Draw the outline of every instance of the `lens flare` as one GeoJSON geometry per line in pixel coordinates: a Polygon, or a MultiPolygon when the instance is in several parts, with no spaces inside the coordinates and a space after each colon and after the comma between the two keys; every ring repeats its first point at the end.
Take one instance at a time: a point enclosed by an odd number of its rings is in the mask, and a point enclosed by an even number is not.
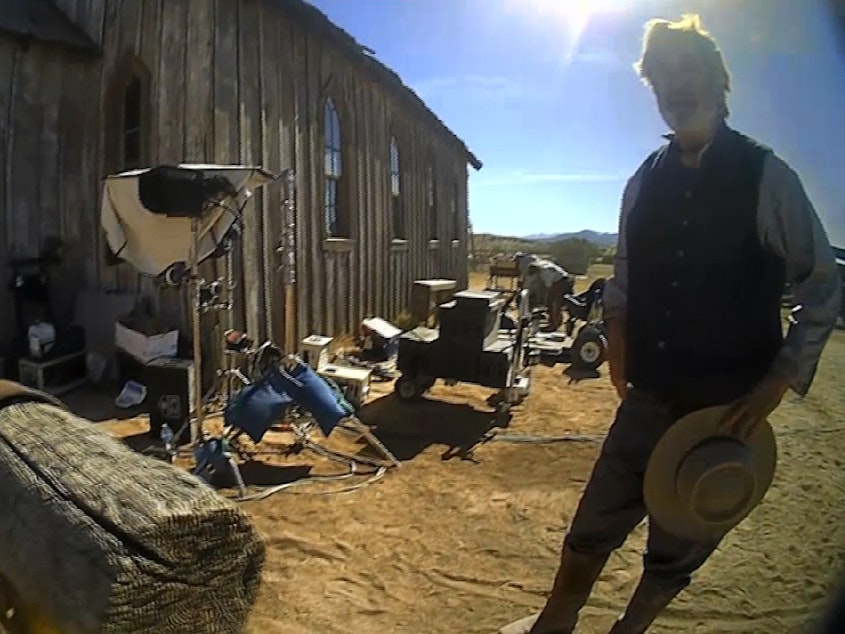
{"type": "Polygon", "coordinates": [[[564,61],[569,63],[577,50],[582,36],[591,18],[598,15],[619,12],[631,7],[635,0],[504,0],[506,9],[509,13],[518,14],[543,27],[553,29],[560,36],[558,40],[564,47],[563,53],[564,61]]]}

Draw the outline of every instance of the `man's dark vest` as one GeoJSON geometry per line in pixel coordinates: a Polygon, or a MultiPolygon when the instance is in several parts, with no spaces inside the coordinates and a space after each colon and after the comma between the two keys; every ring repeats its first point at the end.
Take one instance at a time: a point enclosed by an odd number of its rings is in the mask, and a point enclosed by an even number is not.
{"type": "Polygon", "coordinates": [[[627,309],[627,373],[630,383],[674,401],[693,402],[703,405],[728,402],[744,394],[765,374],[782,344],[780,306],[785,280],[784,260],[767,251],[760,242],[757,222],[758,192],[765,159],[770,150],[723,125],[717,133],[698,170],[682,167],[678,148],[670,143],[651,155],[644,165],[639,196],[627,222],[627,242],[629,275],[627,309]]]}

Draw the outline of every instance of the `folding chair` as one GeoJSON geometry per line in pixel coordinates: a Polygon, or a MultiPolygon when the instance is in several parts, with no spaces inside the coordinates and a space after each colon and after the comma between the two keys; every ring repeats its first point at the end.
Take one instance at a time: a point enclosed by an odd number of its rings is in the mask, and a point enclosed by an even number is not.
{"type": "Polygon", "coordinates": [[[224,431],[222,436],[202,442],[195,450],[196,466],[193,472],[209,482],[214,474],[231,470],[243,496],[247,491],[231,449],[241,453],[233,444],[244,434],[255,444],[259,444],[275,424],[287,418],[300,446],[313,450],[318,446],[310,440],[309,433],[312,423],[316,422],[325,438],[337,427],[343,426],[359,433],[395,468],[402,465],[395,457],[354,414],[355,410],[343,397],[339,390],[335,389],[309,366],[296,357],[288,357],[285,363],[271,369],[254,383],[246,386],[231,398],[224,413],[224,431]]]}

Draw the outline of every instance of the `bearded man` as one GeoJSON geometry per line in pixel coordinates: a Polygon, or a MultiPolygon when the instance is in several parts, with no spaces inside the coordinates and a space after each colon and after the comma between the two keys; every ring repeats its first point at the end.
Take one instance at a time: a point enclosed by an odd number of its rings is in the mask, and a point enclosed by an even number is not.
{"type": "MultiPolygon", "coordinates": [[[[790,388],[800,396],[806,395],[839,310],[840,286],[832,248],[796,173],[770,149],[727,126],[730,77],[715,40],[702,29],[698,16],[686,16],[677,23],[655,19],[646,24],[642,57],[634,67],[655,96],[659,112],[670,129],[668,142],[646,159],[627,184],[623,197],[615,271],[604,292],[611,380],[622,401],[565,538],[553,589],[542,612],[502,629],[507,634],[564,634],[573,632],[580,611],[612,551],[621,546],[631,531],[649,514],[644,501],[643,482],[650,456],[667,431],[690,413],[716,406],[727,406],[717,423],[724,438],[752,439],[790,388]],[[782,331],[781,300],[786,282],[793,286],[796,304],[785,340],[782,331]]],[[[694,539],[668,531],[651,516],[642,576],[625,612],[611,629],[612,634],[644,633],[661,611],[691,582],[691,576],[707,560],[722,538],[694,539]]]]}

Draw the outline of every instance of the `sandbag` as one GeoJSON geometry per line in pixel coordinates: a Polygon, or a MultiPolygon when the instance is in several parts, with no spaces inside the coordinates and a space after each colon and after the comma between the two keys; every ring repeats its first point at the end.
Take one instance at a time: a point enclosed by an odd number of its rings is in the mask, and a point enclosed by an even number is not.
{"type": "Polygon", "coordinates": [[[0,574],[10,581],[23,602],[36,606],[67,634],[122,633],[176,634],[231,633],[242,632],[258,591],[266,549],[246,514],[197,478],[169,464],[137,453],[90,422],[53,404],[42,402],[18,402],[0,408],[0,574]]]}

